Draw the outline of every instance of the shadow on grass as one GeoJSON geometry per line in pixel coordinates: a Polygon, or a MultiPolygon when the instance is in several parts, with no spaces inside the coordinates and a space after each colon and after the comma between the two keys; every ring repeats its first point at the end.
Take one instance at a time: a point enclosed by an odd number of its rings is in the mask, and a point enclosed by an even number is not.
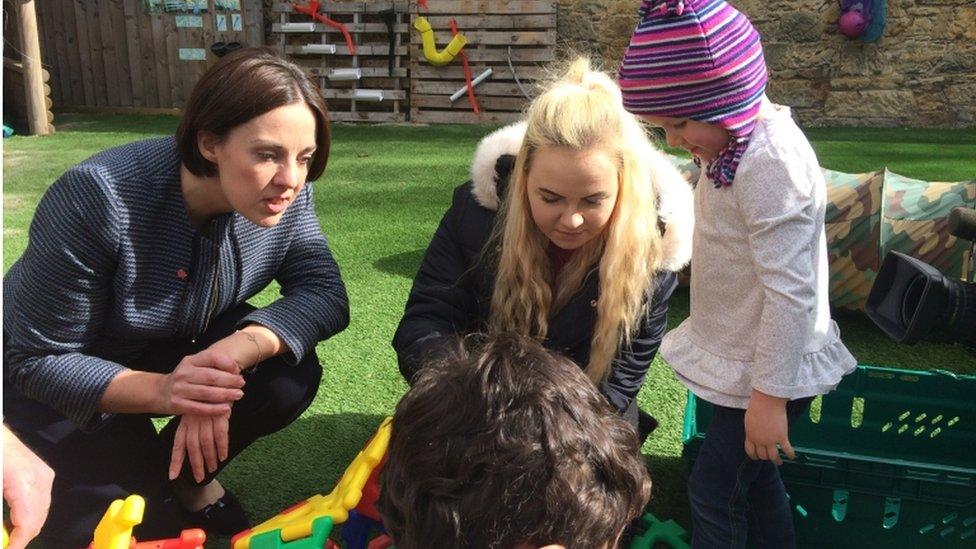
{"type": "Polygon", "coordinates": [[[380,271],[412,279],[416,275],[425,253],[425,249],[418,249],[387,256],[379,259],[374,262],[373,266],[380,271]]]}
{"type": "Polygon", "coordinates": [[[662,521],[673,519],[686,530],[690,530],[690,519],[688,507],[687,486],[689,470],[683,458],[679,456],[662,456],[645,454],[645,462],[652,480],[652,496],[647,509],[662,521]]]}

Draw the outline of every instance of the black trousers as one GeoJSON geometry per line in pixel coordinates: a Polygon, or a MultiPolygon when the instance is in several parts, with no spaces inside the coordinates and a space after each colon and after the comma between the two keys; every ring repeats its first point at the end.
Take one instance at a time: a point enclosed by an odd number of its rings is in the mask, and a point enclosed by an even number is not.
{"type": "MultiPolygon", "coordinates": [[[[149,414],[118,414],[95,432],[86,433],[50,407],[5,389],[4,420],[55,472],[51,510],[39,540],[43,546],[77,549],[90,543],[96,525],[112,501],[135,493],[145,498],[147,506],[143,521],[134,532],[139,539],[148,540],[175,537],[185,525],[179,505],[174,501],[168,468],[173,439],[179,418],[173,418],[158,434],[149,414]]],[[[229,458],[203,481],[208,484],[226,464],[258,438],[280,430],[291,423],[308,407],[315,396],[321,379],[322,369],[313,351],[295,366],[288,365],[279,357],[266,360],[245,373],[244,397],[234,404],[229,424],[229,458]]],[[[184,356],[197,352],[233,332],[237,322],[255,308],[245,303],[215,319],[209,329],[194,342],[176,339],[155,343],[130,365],[134,369],[164,373],[171,372],[184,356]]],[[[195,483],[187,461],[181,473],[181,478],[195,483]]]]}

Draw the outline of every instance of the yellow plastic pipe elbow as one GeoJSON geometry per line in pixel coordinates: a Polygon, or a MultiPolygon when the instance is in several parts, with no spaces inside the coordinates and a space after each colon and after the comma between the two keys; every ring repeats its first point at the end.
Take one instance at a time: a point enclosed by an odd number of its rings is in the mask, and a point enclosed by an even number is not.
{"type": "Polygon", "coordinates": [[[420,32],[423,46],[424,55],[430,64],[436,66],[443,66],[449,64],[467,43],[465,36],[461,33],[456,34],[443,50],[438,51],[435,43],[433,30],[430,24],[425,17],[421,16],[414,21],[414,28],[420,32]]]}

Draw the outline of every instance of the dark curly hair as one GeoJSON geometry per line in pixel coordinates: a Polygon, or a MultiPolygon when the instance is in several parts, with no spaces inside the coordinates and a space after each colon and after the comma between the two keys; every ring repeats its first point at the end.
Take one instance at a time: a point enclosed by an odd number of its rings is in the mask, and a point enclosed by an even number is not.
{"type": "Polygon", "coordinates": [[[396,407],[387,462],[381,480],[379,507],[386,527],[398,549],[442,547],[508,548],[527,543],[535,547],[556,543],[576,548],[614,547],[624,527],[641,512],[650,495],[651,482],[642,459],[633,427],[620,418],[577,365],[521,335],[467,337],[449,357],[424,366],[415,379],[412,387],[396,407]]]}

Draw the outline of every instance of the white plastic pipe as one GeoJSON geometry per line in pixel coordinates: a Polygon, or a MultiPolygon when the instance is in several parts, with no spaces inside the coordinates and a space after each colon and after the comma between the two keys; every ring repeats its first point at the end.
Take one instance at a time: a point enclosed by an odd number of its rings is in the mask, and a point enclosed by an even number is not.
{"type": "Polygon", "coordinates": [[[347,80],[359,80],[362,76],[362,72],[361,68],[338,68],[331,71],[328,76],[329,79],[334,81],[347,80]]]}
{"type": "MultiPolygon", "coordinates": [[[[472,80],[472,86],[476,86],[492,75],[493,71],[492,68],[487,68],[485,71],[472,80]]],[[[452,103],[456,101],[466,93],[467,89],[467,85],[465,84],[450,96],[450,100],[452,103]]]]}
{"type": "Polygon", "coordinates": [[[315,22],[291,22],[289,23],[282,23],[280,27],[281,32],[315,32],[315,22]]]}
{"type": "Polygon", "coordinates": [[[383,90],[375,89],[355,89],[353,95],[353,99],[369,101],[383,101],[383,90]]]}
{"type": "Polygon", "coordinates": [[[306,44],[302,46],[302,53],[311,54],[334,54],[336,50],[335,44],[313,44],[306,44]]]}

